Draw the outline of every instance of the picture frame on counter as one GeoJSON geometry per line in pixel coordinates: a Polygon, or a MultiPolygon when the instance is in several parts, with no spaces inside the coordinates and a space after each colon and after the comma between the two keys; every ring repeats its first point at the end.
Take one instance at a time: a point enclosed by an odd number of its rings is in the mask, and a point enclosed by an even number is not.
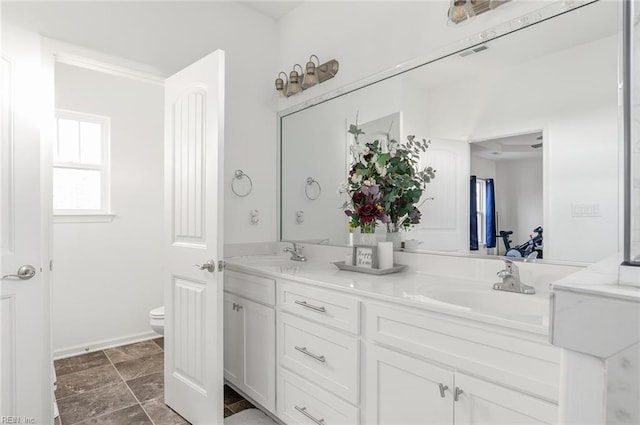
{"type": "Polygon", "coordinates": [[[378,253],[377,246],[367,245],[353,245],[353,253],[352,257],[353,261],[353,266],[372,269],[378,269],[378,253]]]}

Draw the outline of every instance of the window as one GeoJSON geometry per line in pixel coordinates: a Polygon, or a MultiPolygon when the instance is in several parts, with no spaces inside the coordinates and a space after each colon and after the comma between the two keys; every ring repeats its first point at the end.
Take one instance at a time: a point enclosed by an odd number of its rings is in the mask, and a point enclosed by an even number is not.
{"type": "Polygon", "coordinates": [[[476,181],[476,202],[477,220],[478,242],[480,246],[484,246],[486,243],[486,180],[478,178],[476,181]]]}
{"type": "Polygon", "coordinates": [[[58,110],[56,114],[57,130],[57,138],[54,150],[53,173],[53,209],[55,215],[105,215],[110,213],[109,168],[109,140],[110,118],[75,112],[58,110]]]}

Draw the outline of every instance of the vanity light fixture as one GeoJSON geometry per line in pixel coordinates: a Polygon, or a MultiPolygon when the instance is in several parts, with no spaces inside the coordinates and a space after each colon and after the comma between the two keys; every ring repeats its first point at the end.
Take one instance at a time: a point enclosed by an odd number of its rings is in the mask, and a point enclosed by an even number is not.
{"type": "Polygon", "coordinates": [[[452,26],[473,20],[476,16],[496,8],[512,0],[451,0],[451,4],[448,13],[448,19],[447,24],[452,26]]]}
{"type": "Polygon", "coordinates": [[[339,64],[337,60],[333,59],[321,65],[317,55],[311,55],[304,70],[300,64],[295,64],[287,79],[287,74],[281,71],[275,81],[276,94],[280,97],[289,97],[302,91],[319,84],[334,77],[337,73],[339,68],[339,64]],[[284,74],[284,78],[280,77],[284,74]]]}

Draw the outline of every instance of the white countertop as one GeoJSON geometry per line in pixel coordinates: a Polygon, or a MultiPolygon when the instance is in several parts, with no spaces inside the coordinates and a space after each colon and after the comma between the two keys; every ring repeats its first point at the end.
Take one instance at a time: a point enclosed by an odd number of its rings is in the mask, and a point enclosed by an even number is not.
{"type": "Polygon", "coordinates": [[[362,273],[338,270],[336,266],[325,260],[312,260],[305,262],[290,261],[288,256],[247,256],[225,258],[226,269],[238,271],[257,273],[275,278],[305,283],[366,297],[402,304],[407,306],[450,315],[476,322],[481,322],[540,335],[548,335],[548,317],[549,293],[545,291],[532,295],[518,294],[492,290],[492,282],[479,281],[429,274],[409,268],[402,272],[380,276],[362,273]],[[466,299],[467,305],[457,305],[436,299],[449,295],[466,299]]]}
{"type": "Polygon", "coordinates": [[[625,300],[629,301],[640,302],[640,287],[619,284],[619,268],[622,261],[622,254],[617,254],[566,277],[552,284],[551,290],[562,290],[625,300]]]}

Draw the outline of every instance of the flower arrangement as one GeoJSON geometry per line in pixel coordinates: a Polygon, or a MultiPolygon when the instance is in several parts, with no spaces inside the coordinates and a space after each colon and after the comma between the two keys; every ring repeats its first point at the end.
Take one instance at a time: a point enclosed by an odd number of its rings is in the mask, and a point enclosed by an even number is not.
{"type": "Polygon", "coordinates": [[[421,214],[418,204],[428,183],[434,178],[436,170],[429,166],[423,169],[419,169],[420,154],[426,152],[430,144],[426,139],[416,140],[414,135],[407,136],[407,142],[401,144],[394,140],[363,143],[359,142],[359,136],[365,133],[357,125],[357,118],[355,125],[351,124],[348,132],[354,136],[354,142],[351,148],[352,160],[348,181],[341,186],[339,191],[348,194],[349,198],[343,206],[346,215],[350,218],[349,225],[350,230],[359,227],[365,233],[372,233],[378,223],[386,224],[389,231],[406,229],[420,222],[421,214]]]}

